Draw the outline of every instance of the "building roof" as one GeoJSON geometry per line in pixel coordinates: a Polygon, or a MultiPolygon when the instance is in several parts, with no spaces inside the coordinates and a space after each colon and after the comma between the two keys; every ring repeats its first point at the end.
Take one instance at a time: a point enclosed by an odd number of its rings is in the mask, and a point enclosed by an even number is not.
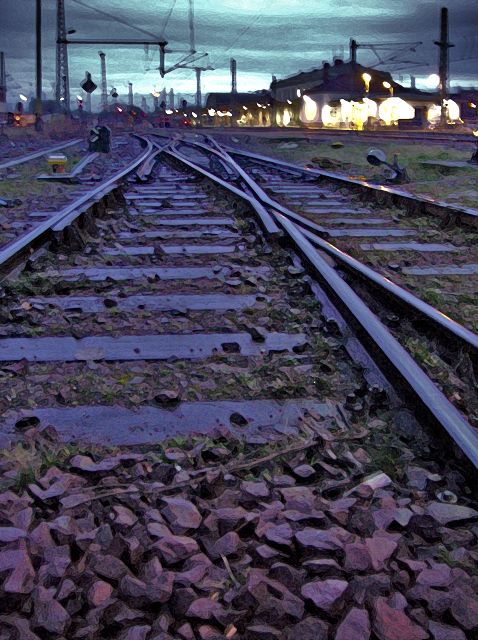
{"type": "Polygon", "coordinates": [[[229,92],[212,92],[207,95],[206,104],[206,108],[222,108],[230,107],[232,103],[244,105],[255,104],[259,101],[270,101],[270,91],[264,90],[256,92],[240,92],[233,94],[229,92]]]}
{"type": "Polygon", "coordinates": [[[325,62],[321,68],[313,69],[307,72],[300,72],[282,80],[276,80],[271,83],[271,88],[275,89],[300,86],[303,83],[317,82],[317,86],[325,81],[329,81],[340,76],[345,76],[349,77],[356,76],[360,78],[361,74],[367,72],[373,77],[380,78],[380,82],[387,81],[394,82],[390,73],[371,68],[366,67],[356,62],[348,62],[344,63],[342,60],[336,59],[333,65],[325,62]]]}
{"type": "Polygon", "coordinates": [[[375,69],[368,68],[358,64],[352,65],[341,65],[341,71],[340,75],[326,79],[319,84],[304,91],[305,94],[339,94],[344,98],[361,98],[364,96],[365,86],[362,76],[363,73],[368,73],[371,77],[370,85],[368,94],[370,98],[383,98],[388,97],[388,89],[383,87],[383,82],[389,82],[393,88],[394,95],[411,100],[426,100],[435,101],[439,98],[437,93],[433,92],[432,93],[419,90],[414,87],[405,87],[394,81],[389,73],[375,69]]]}

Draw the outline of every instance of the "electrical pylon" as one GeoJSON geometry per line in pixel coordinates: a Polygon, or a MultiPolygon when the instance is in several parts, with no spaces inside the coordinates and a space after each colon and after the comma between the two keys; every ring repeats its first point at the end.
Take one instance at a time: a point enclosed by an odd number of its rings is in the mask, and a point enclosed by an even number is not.
{"type": "Polygon", "coordinates": [[[66,40],[66,21],[64,0],[57,0],[57,34],[56,57],[56,100],[59,105],[64,106],[69,113],[70,109],[70,97],[69,80],[68,57],[67,45],[63,42],[66,40]]]}

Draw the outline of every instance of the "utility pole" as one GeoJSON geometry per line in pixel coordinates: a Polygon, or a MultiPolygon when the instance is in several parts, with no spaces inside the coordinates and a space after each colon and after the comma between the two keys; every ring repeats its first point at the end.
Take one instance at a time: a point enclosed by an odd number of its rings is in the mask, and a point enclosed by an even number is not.
{"type": "Polygon", "coordinates": [[[36,130],[40,130],[41,126],[41,120],[40,120],[42,109],[42,42],[41,38],[42,34],[42,23],[41,0],[36,0],[36,92],[35,109],[36,119],[35,126],[36,130]]]}
{"type": "Polygon", "coordinates": [[[440,88],[440,97],[441,107],[440,124],[443,128],[446,125],[447,120],[446,113],[445,101],[448,95],[449,65],[449,48],[455,46],[449,42],[448,23],[448,9],[444,7],[441,10],[440,33],[440,40],[434,42],[439,48],[439,66],[440,88]]]}
{"type": "Polygon", "coordinates": [[[237,64],[235,59],[231,58],[230,60],[231,82],[231,98],[230,102],[231,108],[231,121],[230,126],[233,127],[236,116],[236,109],[237,79],[237,64]]]}
{"type": "Polygon", "coordinates": [[[100,50],[98,53],[100,57],[101,65],[101,105],[100,107],[101,111],[105,111],[107,109],[108,101],[107,83],[106,72],[106,54],[100,50]]]}
{"type": "Polygon", "coordinates": [[[174,109],[175,107],[175,103],[174,90],[172,87],[169,92],[169,107],[170,109],[174,109]]]}
{"type": "Polygon", "coordinates": [[[69,80],[68,57],[67,45],[62,41],[66,40],[66,21],[64,0],[57,0],[57,33],[56,56],[56,100],[59,105],[63,104],[68,114],[70,110],[70,97],[69,80]]]}
{"type": "Polygon", "coordinates": [[[354,39],[350,39],[350,62],[352,63],[356,63],[357,61],[357,53],[358,45],[356,40],[354,39]]]}
{"type": "Polygon", "coordinates": [[[230,60],[231,82],[231,93],[236,95],[237,91],[237,64],[235,59],[231,58],[230,60]]]}
{"type": "Polygon", "coordinates": [[[131,108],[133,105],[133,85],[130,81],[128,84],[128,103],[131,108]]]}
{"type": "Polygon", "coordinates": [[[201,84],[201,74],[202,68],[200,67],[195,67],[196,79],[196,105],[199,110],[201,110],[202,106],[201,84]]]}
{"type": "Polygon", "coordinates": [[[6,101],[7,86],[6,81],[5,58],[4,52],[0,52],[0,103],[5,103],[6,101]]]}

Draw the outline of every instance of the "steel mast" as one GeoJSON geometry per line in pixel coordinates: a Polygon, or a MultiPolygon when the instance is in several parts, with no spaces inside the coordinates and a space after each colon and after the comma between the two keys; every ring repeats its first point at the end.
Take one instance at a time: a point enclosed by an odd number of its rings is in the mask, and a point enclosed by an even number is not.
{"type": "Polygon", "coordinates": [[[65,42],[67,36],[66,29],[66,21],[64,0],[57,0],[57,33],[56,56],[56,100],[59,105],[64,104],[67,112],[70,112],[70,93],[69,82],[68,53],[67,46],[65,42]]]}

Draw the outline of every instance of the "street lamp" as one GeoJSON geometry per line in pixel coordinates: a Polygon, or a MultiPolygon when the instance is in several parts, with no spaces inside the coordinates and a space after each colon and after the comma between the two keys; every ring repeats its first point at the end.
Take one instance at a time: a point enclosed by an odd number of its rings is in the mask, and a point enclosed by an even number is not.
{"type": "Polygon", "coordinates": [[[393,87],[388,81],[384,81],[382,84],[384,88],[388,89],[390,93],[390,96],[393,97],[394,93],[394,91],[393,87]]]}
{"type": "Polygon", "coordinates": [[[370,83],[372,78],[370,74],[366,73],[363,73],[362,76],[363,82],[364,80],[366,94],[368,95],[370,87],[370,83]]]}

